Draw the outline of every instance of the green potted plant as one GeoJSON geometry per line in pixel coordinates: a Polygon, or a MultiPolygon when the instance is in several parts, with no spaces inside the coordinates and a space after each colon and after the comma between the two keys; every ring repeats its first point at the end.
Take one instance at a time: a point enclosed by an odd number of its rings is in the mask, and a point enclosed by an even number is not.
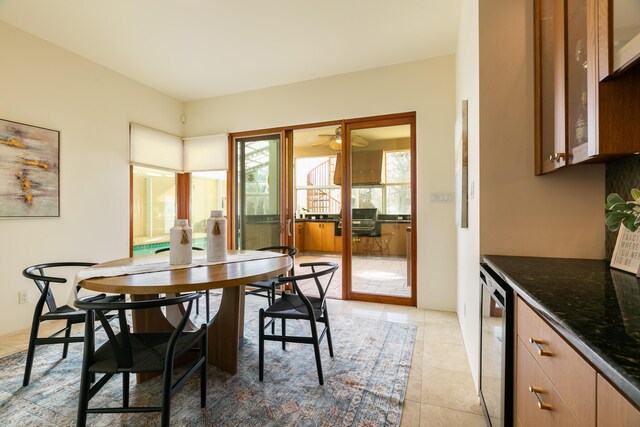
{"type": "Polygon", "coordinates": [[[621,224],[634,233],[640,226],[640,190],[636,188],[631,190],[632,201],[626,201],[616,193],[609,194],[605,206],[607,212],[605,216],[605,221],[607,228],[611,231],[617,231],[621,224]]]}

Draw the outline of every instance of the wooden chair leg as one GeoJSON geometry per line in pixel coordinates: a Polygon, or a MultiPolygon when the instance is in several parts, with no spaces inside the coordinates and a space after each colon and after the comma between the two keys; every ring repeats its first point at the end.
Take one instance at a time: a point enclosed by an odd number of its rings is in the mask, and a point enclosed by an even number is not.
{"type": "Polygon", "coordinates": [[[318,337],[317,328],[315,320],[311,319],[310,324],[311,322],[311,334],[312,332],[314,350],[318,374],[319,384],[322,385],[324,384],[323,379],[323,375],[321,363],[320,351],[318,337]]]}
{"type": "MultiPolygon", "coordinates": [[[[71,334],[71,322],[68,318],[66,325],[65,338],[70,338],[71,334]]],[[[67,357],[69,344],[70,343],[66,342],[63,345],[63,353],[62,357],[63,359],[67,357]]]]}
{"type": "Polygon", "coordinates": [[[29,344],[26,363],[25,367],[25,371],[23,381],[23,386],[27,387],[30,381],[30,376],[32,368],[35,351],[36,341],[38,333],[39,327],[39,322],[38,318],[34,314],[30,335],[29,344]]]}
{"type": "Polygon", "coordinates": [[[85,427],[87,419],[87,410],[89,401],[90,379],[91,376],[86,368],[84,361],[83,364],[80,385],[80,391],[78,401],[78,406],[76,426],[81,427],[85,427]]]}
{"type": "Polygon", "coordinates": [[[260,309],[259,312],[259,381],[263,382],[264,360],[264,309],[260,309]]]}
{"type": "MultiPolygon", "coordinates": [[[[271,298],[269,302],[269,306],[270,306],[275,303],[276,298],[275,287],[275,282],[272,282],[271,285],[271,298]]],[[[275,334],[275,319],[273,320],[271,324],[271,333],[274,334],[275,334]]],[[[268,293],[269,295],[269,290],[268,293]]]]}
{"type": "MultiPolygon", "coordinates": [[[[287,319],[283,318],[281,320],[282,338],[286,337],[286,320],[287,319]]],[[[285,350],[286,350],[286,343],[283,338],[282,344],[282,349],[285,350]]]]}
{"type": "Polygon", "coordinates": [[[207,333],[205,333],[201,341],[201,357],[203,358],[203,362],[201,366],[200,375],[200,402],[201,408],[205,408],[206,406],[207,377],[207,333]]]}
{"type": "Polygon", "coordinates": [[[326,307],[324,313],[324,318],[326,326],[326,334],[330,357],[334,357],[331,334],[330,325],[327,309],[326,311],[326,307]]]}
{"type": "Polygon", "coordinates": [[[210,299],[209,290],[207,290],[205,295],[206,309],[206,316],[207,324],[210,320],[210,299]]]}
{"type": "Polygon", "coordinates": [[[129,393],[130,373],[126,372],[122,374],[123,376],[123,407],[128,409],[129,405],[129,393]]]}
{"type": "Polygon", "coordinates": [[[170,423],[171,411],[171,396],[173,369],[173,363],[169,362],[170,363],[165,362],[165,370],[163,374],[162,402],[161,423],[161,427],[169,427],[170,423]]]}

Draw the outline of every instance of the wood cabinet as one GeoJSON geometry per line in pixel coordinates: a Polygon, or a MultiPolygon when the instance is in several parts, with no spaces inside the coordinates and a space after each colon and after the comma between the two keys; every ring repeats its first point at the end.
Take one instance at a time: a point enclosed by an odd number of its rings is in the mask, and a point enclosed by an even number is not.
{"type": "Polygon", "coordinates": [[[406,233],[407,227],[411,225],[407,223],[382,223],[380,227],[381,233],[381,242],[383,246],[382,252],[384,255],[401,256],[403,257],[407,256],[406,233]],[[385,251],[385,245],[387,248],[385,251]]]}
{"type": "MultiPolygon", "coordinates": [[[[543,320],[520,298],[517,303],[517,333],[519,342],[517,357],[518,371],[523,369],[523,364],[531,365],[526,356],[531,358],[534,366],[538,367],[545,378],[541,380],[536,376],[534,382],[517,385],[517,399],[532,401],[538,399],[534,396],[527,396],[528,387],[540,387],[543,391],[537,395],[542,399],[546,396],[553,396],[557,394],[559,398],[553,397],[552,408],[544,411],[555,413],[550,415],[553,419],[560,410],[560,403],[564,405],[574,413],[579,425],[590,426],[595,426],[596,386],[596,371],[574,350],[543,320]],[[544,387],[535,382],[536,381],[544,383],[544,387]]],[[[523,425],[533,425],[522,419],[523,425]]],[[[553,425],[571,425],[570,424],[551,424],[553,425]]],[[[522,374],[517,373],[517,379],[522,374]]],[[[566,419],[563,415],[559,419],[566,419]]],[[[536,394],[529,391],[530,395],[536,394]]]]}
{"type": "MultiPolygon", "coordinates": [[[[352,169],[352,184],[374,184],[379,185],[382,181],[382,168],[383,150],[372,150],[366,151],[354,150],[352,153],[351,171],[352,169]]],[[[342,156],[338,153],[334,178],[335,185],[342,185],[342,156]]]]}
{"type": "Polygon", "coordinates": [[[306,222],[297,224],[295,226],[302,225],[303,227],[302,238],[304,245],[301,250],[316,252],[341,252],[341,242],[340,238],[335,236],[335,222],[306,222]],[[336,242],[338,242],[338,246],[336,246],[336,242]]]}
{"type": "Polygon", "coordinates": [[[640,66],[634,66],[614,78],[600,80],[601,75],[609,76],[610,72],[601,68],[610,66],[603,58],[609,58],[611,51],[603,38],[606,31],[601,29],[603,17],[611,9],[609,0],[535,0],[535,132],[535,173],[539,175],[573,164],[599,162],[640,152],[640,138],[636,138],[640,130],[640,102],[640,66]]]}
{"type": "Polygon", "coordinates": [[[517,326],[515,376],[515,423],[522,427],[535,426],[590,426],[609,427],[640,426],[640,411],[621,394],[555,331],[551,326],[520,298],[517,298],[516,317],[517,326]]]}
{"type": "Polygon", "coordinates": [[[640,426],[640,412],[628,401],[605,379],[601,375],[597,375],[597,422],[599,426],[621,427],[634,426],[640,426]]]}
{"type": "MultiPolygon", "coordinates": [[[[566,427],[583,425],[578,420],[558,391],[536,362],[520,338],[517,343],[516,394],[516,416],[519,424],[523,426],[561,426],[566,427]]],[[[595,408],[592,413],[595,417],[595,408]]]]}

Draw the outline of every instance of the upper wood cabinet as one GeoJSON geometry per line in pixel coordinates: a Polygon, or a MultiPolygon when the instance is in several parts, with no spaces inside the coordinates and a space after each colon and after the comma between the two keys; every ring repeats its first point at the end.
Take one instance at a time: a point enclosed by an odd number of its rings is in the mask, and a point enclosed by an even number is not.
{"type": "Polygon", "coordinates": [[[640,65],[633,66],[611,78],[601,80],[602,73],[609,77],[612,73],[603,71],[603,67],[611,67],[602,57],[611,57],[616,47],[602,27],[612,28],[609,22],[616,0],[535,0],[535,97],[536,143],[535,174],[543,174],[571,164],[600,162],[640,152],[640,65]]]}
{"type": "MultiPolygon", "coordinates": [[[[383,150],[355,151],[352,152],[352,163],[351,167],[352,173],[352,184],[360,184],[379,185],[382,181],[382,170],[383,150]]],[[[342,156],[338,153],[334,178],[335,185],[342,185],[342,156]]]]}

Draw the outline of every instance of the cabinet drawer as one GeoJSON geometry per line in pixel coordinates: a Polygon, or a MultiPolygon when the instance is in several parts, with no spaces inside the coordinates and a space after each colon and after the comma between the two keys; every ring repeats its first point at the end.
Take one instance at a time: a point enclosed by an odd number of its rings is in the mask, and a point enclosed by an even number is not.
{"type": "Polygon", "coordinates": [[[595,426],[596,406],[596,371],[572,348],[537,314],[522,300],[518,297],[517,308],[517,327],[518,335],[528,352],[541,368],[576,416],[583,426],[595,426]]]}
{"type": "Polygon", "coordinates": [[[575,416],[554,386],[537,364],[521,339],[517,339],[516,398],[516,418],[521,427],[557,426],[568,427],[582,425],[575,416]],[[533,388],[537,393],[532,392],[533,388]]]}

